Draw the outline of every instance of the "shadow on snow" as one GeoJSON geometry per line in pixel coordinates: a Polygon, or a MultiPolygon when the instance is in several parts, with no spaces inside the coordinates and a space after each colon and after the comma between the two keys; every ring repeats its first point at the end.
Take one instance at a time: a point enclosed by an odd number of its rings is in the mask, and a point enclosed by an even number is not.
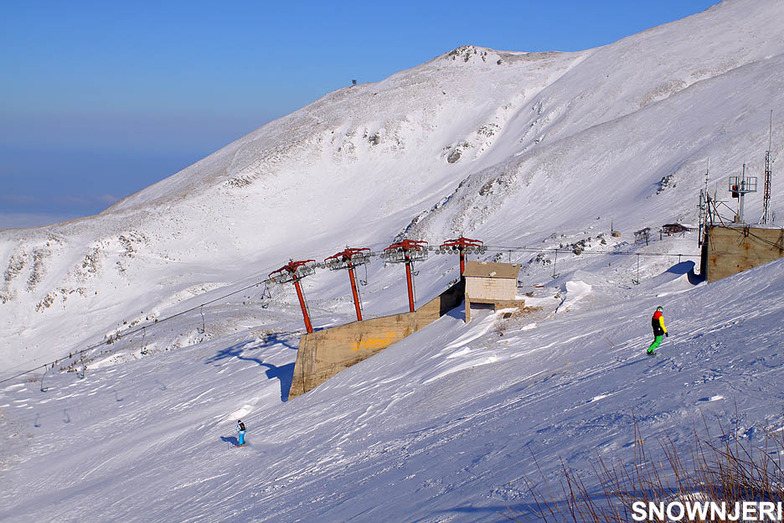
{"type": "Polygon", "coordinates": [[[228,437],[224,436],[221,436],[221,440],[232,445],[233,446],[237,447],[239,446],[239,442],[237,437],[233,436],[228,437]]]}
{"type": "MultiPolygon", "coordinates": [[[[267,368],[266,375],[267,379],[277,379],[280,383],[280,396],[282,402],[287,402],[293,377],[295,363],[278,366],[264,362],[257,354],[245,355],[269,346],[269,343],[262,346],[257,346],[258,341],[254,340],[240,343],[230,347],[220,350],[217,354],[206,361],[205,364],[213,364],[222,360],[235,359],[257,363],[260,366],[267,368]]],[[[283,345],[289,348],[294,348],[285,342],[274,342],[283,345]]],[[[271,336],[268,340],[273,340],[271,336]]]]}
{"type": "Polygon", "coordinates": [[[676,264],[667,270],[666,273],[678,275],[682,275],[687,274],[688,280],[690,284],[695,285],[704,281],[704,277],[695,273],[695,263],[692,261],[685,261],[676,264]]]}

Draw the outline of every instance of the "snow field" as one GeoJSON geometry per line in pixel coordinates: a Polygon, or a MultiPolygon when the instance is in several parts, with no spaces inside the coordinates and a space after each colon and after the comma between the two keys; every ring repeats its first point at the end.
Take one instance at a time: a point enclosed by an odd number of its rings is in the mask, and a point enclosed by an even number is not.
{"type": "MultiPolygon", "coordinates": [[[[435,520],[500,520],[499,512],[524,509],[531,500],[524,479],[538,482],[535,457],[545,476],[556,481],[560,473],[558,462],[545,458],[555,454],[577,470],[588,474],[594,454],[620,459],[634,446],[633,423],[652,441],[665,436],[687,446],[694,428],[718,434],[718,424],[740,437],[759,442],[764,431],[784,427],[784,417],[777,404],[783,392],[780,377],[781,263],[777,262],[721,282],[663,298],[670,333],[655,360],[642,354],[650,340],[648,317],[659,301],[643,292],[631,300],[616,302],[613,287],[592,293],[594,304],[543,317],[543,310],[499,331],[502,316],[481,312],[466,326],[458,310],[386,351],[347,370],[304,397],[281,404],[281,392],[296,355],[290,341],[266,343],[242,333],[235,336],[91,371],[80,381],[71,374],[54,374],[45,382],[49,392],[39,393],[37,383],[4,387],[0,401],[28,446],[18,449],[4,481],[3,519],[121,518],[160,520],[175,511],[184,519],[277,519],[289,517],[335,520],[393,518],[435,520]],[[233,449],[234,423],[239,416],[247,423],[249,448],[233,449]],[[735,300],[725,298],[743,288],[735,300]],[[96,512],[95,499],[105,500],[96,512]]],[[[582,294],[585,286],[567,285],[582,294]]]]}

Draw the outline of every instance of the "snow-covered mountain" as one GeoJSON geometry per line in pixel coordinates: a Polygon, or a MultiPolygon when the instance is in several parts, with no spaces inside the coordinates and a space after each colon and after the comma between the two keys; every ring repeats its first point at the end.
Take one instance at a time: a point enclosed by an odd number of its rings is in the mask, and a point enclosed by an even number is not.
{"type": "MultiPolygon", "coordinates": [[[[82,381],[69,374],[47,373],[45,395],[29,382],[4,382],[0,391],[0,426],[5,428],[1,519],[162,520],[177,509],[175,519],[404,520],[499,519],[499,510],[532,502],[519,479],[530,472],[532,449],[539,458],[559,455],[578,468],[587,468],[592,452],[625,453],[632,410],[645,429],[687,437],[701,411],[727,416],[731,396],[741,409],[743,429],[781,428],[782,419],[770,411],[783,390],[760,375],[775,377],[780,343],[769,328],[781,323],[781,264],[776,263],[714,285],[695,288],[685,275],[697,251],[696,234],[635,245],[633,231],[679,221],[694,224],[709,159],[711,191],[726,199],[726,177],[746,168],[761,175],[770,111],[774,109],[773,156],[782,150],[776,111],[784,99],[784,3],[778,0],[727,0],[703,13],[598,48],[575,53],[522,53],[466,46],[380,82],[345,88],[264,127],[97,216],[46,228],[0,231],[0,379],[112,338],[94,354],[82,381]],[[522,289],[541,309],[532,316],[507,320],[490,316],[465,326],[454,314],[330,381],[306,397],[285,404],[301,322],[292,289],[276,286],[262,302],[260,281],[291,258],[321,260],[349,245],[380,250],[402,235],[437,243],[462,234],[486,241],[487,257],[523,263],[522,289]],[[672,321],[671,358],[657,368],[636,359],[648,336],[648,312],[663,301],[672,321]],[[231,451],[225,445],[237,416],[248,419],[250,449],[231,451]],[[579,243],[586,254],[573,255],[569,246],[579,243]],[[143,326],[134,336],[114,337],[143,326]]],[[[304,281],[316,327],[350,321],[353,311],[344,274],[322,271],[304,281]]],[[[403,311],[406,301],[400,267],[369,266],[363,295],[366,317],[403,311]]],[[[418,265],[417,290],[421,302],[443,290],[457,275],[456,260],[441,255],[418,265]]],[[[760,215],[761,199],[751,197],[746,215],[760,215]]],[[[559,470],[554,460],[543,472],[554,478],[559,470]]],[[[774,185],[773,212],[782,212],[774,185]]]]}
{"type": "Polygon", "coordinates": [[[122,325],[168,311],[181,297],[237,281],[247,274],[274,270],[291,258],[327,257],[348,244],[384,247],[400,232],[436,242],[461,233],[481,238],[491,245],[537,244],[555,232],[572,237],[594,224],[608,230],[612,216],[616,228],[627,232],[676,220],[696,221],[696,202],[709,158],[716,182],[738,172],[744,162],[759,173],[767,138],[769,110],[781,106],[784,38],[778,23],[782,2],[733,0],[695,16],[630,37],[608,46],[577,53],[507,53],[472,47],[461,48],[381,82],[342,89],[293,114],[265,126],[177,174],[113,206],[101,215],[57,226],[4,232],[0,236],[2,338],[8,341],[0,356],[3,367],[53,359],[122,325]],[[59,344],[51,344],[46,332],[61,324],[59,344]]]}

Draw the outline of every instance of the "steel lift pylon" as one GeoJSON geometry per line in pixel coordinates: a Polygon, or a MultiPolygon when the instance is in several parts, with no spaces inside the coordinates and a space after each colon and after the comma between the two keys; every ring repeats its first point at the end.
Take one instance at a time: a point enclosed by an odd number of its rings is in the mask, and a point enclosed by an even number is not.
{"type": "Polygon", "coordinates": [[[483,241],[471,239],[463,237],[457,239],[449,240],[441,244],[436,254],[446,254],[455,252],[459,252],[460,258],[460,275],[463,276],[465,271],[465,267],[466,255],[476,253],[480,254],[486,252],[487,248],[483,246],[483,241]]]}
{"type": "Polygon", "coordinates": [[[348,269],[350,281],[356,313],[357,321],[362,321],[362,316],[361,303],[357,286],[355,272],[355,268],[368,263],[371,256],[370,248],[351,248],[347,247],[345,250],[338,253],[325,259],[325,266],[331,270],[339,270],[348,269]]]}
{"type": "Polygon", "coordinates": [[[410,312],[415,312],[415,304],[414,289],[412,271],[412,266],[414,262],[426,259],[428,254],[428,245],[426,241],[410,240],[406,239],[399,242],[394,243],[385,249],[382,255],[386,263],[405,263],[409,301],[409,308],[410,312]]]}
{"type": "Polygon", "coordinates": [[[307,332],[312,333],[313,329],[301,285],[300,280],[305,277],[311,275],[315,272],[316,262],[313,260],[295,261],[291,260],[288,264],[269,274],[269,277],[273,282],[281,284],[293,281],[302,311],[307,332]]]}

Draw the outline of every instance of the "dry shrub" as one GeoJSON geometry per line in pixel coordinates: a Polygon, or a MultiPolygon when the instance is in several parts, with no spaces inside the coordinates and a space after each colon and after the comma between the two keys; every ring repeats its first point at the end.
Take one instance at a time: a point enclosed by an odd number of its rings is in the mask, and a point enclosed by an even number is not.
{"type": "MultiPolygon", "coordinates": [[[[581,477],[562,462],[561,483],[553,488],[539,468],[542,481],[537,484],[527,481],[529,491],[534,499],[534,507],[522,513],[511,510],[503,515],[514,521],[527,521],[536,520],[558,522],[626,523],[632,520],[632,504],[636,502],[651,503],[696,501],[730,506],[744,502],[784,502],[784,471],[780,458],[784,452],[784,445],[780,438],[768,435],[762,448],[756,448],[749,442],[724,434],[717,445],[700,438],[695,431],[693,444],[687,460],[678,451],[673,441],[668,438],[660,441],[661,455],[655,459],[647,452],[638,427],[635,423],[634,461],[628,465],[618,461],[610,463],[600,457],[596,459],[593,472],[600,485],[598,491],[589,490],[581,477]]],[[[692,521],[687,516],[682,521],[692,521]]]]}
{"type": "Polygon", "coordinates": [[[500,319],[496,321],[495,329],[499,335],[503,336],[506,331],[513,327],[520,326],[521,322],[530,320],[533,315],[541,311],[542,307],[528,307],[524,306],[516,308],[514,311],[504,313],[500,319]]]}

